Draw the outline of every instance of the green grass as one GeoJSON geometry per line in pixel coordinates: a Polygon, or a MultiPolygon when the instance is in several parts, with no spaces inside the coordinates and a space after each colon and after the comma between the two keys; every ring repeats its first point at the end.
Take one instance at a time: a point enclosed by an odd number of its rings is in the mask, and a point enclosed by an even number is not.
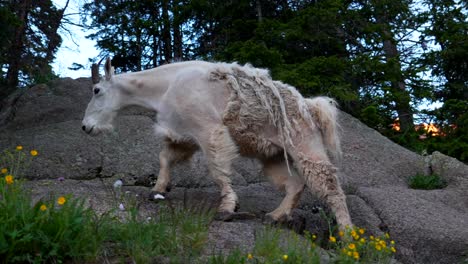
{"type": "Polygon", "coordinates": [[[96,214],[91,210],[85,208],[82,201],[63,197],[67,200],[63,205],[59,205],[56,200],[40,201],[33,204],[29,195],[22,187],[20,181],[16,180],[10,184],[2,178],[0,184],[0,259],[6,263],[24,262],[29,263],[40,263],[70,259],[92,259],[96,256],[103,238],[95,220],[96,214]]]}
{"type": "Polygon", "coordinates": [[[151,263],[156,256],[162,256],[169,257],[172,262],[184,262],[195,258],[200,255],[202,249],[207,239],[208,227],[213,215],[210,211],[190,210],[191,209],[163,207],[158,212],[157,216],[150,219],[139,219],[137,210],[132,208],[128,219],[122,222],[117,221],[112,224],[109,229],[109,241],[114,244],[113,248],[118,255],[128,256],[137,263],[151,263]]]}
{"type": "Polygon", "coordinates": [[[113,211],[100,215],[84,205],[83,199],[76,199],[70,196],[41,200],[35,203],[31,201],[30,195],[22,187],[21,181],[15,178],[13,183],[7,183],[5,176],[0,179],[0,263],[60,263],[68,261],[89,261],[109,259],[119,259],[123,262],[131,261],[137,263],[151,263],[156,256],[166,256],[175,262],[183,262],[198,257],[207,239],[208,226],[212,218],[212,213],[207,211],[173,208],[162,206],[155,216],[151,218],[143,218],[138,213],[137,206],[130,208],[123,219],[113,211]]]}
{"type": "Polygon", "coordinates": [[[436,174],[428,175],[418,174],[414,176],[413,176],[408,179],[408,184],[410,188],[427,190],[440,189],[445,188],[447,185],[446,181],[443,178],[436,174]]]}
{"type": "Polygon", "coordinates": [[[107,259],[118,260],[122,262],[149,263],[159,256],[168,257],[173,262],[182,263],[199,256],[207,239],[208,227],[213,215],[209,210],[176,208],[162,205],[152,217],[142,217],[138,211],[139,201],[131,197],[124,197],[127,210],[123,212],[112,210],[100,215],[85,205],[84,200],[69,196],[51,197],[37,201],[32,201],[30,193],[24,188],[20,174],[26,161],[30,162],[33,154],[26,153],[21,146],[12,151],[5,151],[0,157],[0,263],[53,263],[93,261],[101,262],[107,259]]]}
{"type": "Polygon", "coordinates": [[[235,250],[227,256],[219,255],[212,256],[206,263],[213,264],[255,263],[277,264],[284,263],[318,264],[321,263],[337,263],[342,264],[361,263],[378,264],[390,263],[393,255],[396,252],[395,243],[388,234],[377,237],[365,234],[365,230],[361,228],[350,228],[345,232],[339,232],[338,238],[334,237],[330,237],[325,241],[317,241],[317,237],[306,233],[304,237],[295,233],[285,231],[280,229],[268,227],[259,232],[256,238],[255,246],[252,252],[244,252],[240,250],[235,250]],[[326,244],[327,250],[322,250],[319,245],[326,244]]]}

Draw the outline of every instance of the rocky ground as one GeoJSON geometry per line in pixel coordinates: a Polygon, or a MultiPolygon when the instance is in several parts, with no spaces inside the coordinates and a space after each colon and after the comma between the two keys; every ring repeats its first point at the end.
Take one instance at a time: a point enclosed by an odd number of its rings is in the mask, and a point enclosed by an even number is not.
{"type": "MultiPolygon", "coordinates": [[[[353,222],[375,234],[388,231],[397,243],[397,259],[403,263],[462,263],[468,260],[468,167],[459,161],[436,152],[426,158],[403,148],[343,112],[340,117],[344,156],[340,166],[340,177],[345,190],[353,222]],[[445,189],[427,191],[410,189],[407,184],[408,177],[428,171],[438,173],[449,183],[445,189]]],[[[152,126],[155,115],[138,109],[127,109],[119,119],[116,132],[109,136],[90,137],[81,132],[81,120],[87,103],[91,96],[91,80],[83,78],[74,80],[66,78],[35,86],[4,101],[0,113],[0,149],[7,149],[20,144],[28,148],[35,148],[40,152],[27,173],[29,180],[28,185],[37,198],[52,193],[71,193],[87,199],[96,210],[105,210],[116,205],[111,186],[116,179],[124,179],[124,190],[141,197],[147,194],[156,177],[159,167],[157,158],[160,148],[160,140],[153,135],[152,126]],[[61,176],[64,180],[58,181],[61,176]]],[[[240,159],[235,163],[234,187],[240,198],[240,210],[255,213],[256,219],[228,222],[214,221],[210,227],[210,248],[227,253],[235,247],[252,248],[256,230],[261,227],[263,215],[277,207],[283,194],[272,187],[262,175],[260,165],[251,159],[240,159]]],[[[176,166],[173,171],[173,189],[169,196],[171,201],[189,204],[204,204],[215,207],[219,200],[219,192],[209,177],[202,156],[198,152],[190,162],[176,166]]],[[[313,209],[324,205],[311,194],[306,191],[295,214],[295,220],[289,227],[297,231],[306,230],[325,236],[328,223],[313,209]]],[[[142,198],[142,209],[151,212],[157,205],[142,198]]]]}

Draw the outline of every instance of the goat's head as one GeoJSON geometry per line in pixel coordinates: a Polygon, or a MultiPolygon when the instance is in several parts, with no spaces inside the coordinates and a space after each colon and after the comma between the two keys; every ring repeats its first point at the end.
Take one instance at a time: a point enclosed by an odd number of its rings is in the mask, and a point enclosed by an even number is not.
{"type": "Polygon", "coordinates": [[[92,69],[92,76],[93,86],[92,88],[93,96],[87,107],[82,123],[82,129],[87,133],[91,135],[98,135],[100,132],[112,130],[113,126],[113,121],[116,116],[118,111],[121,107],[121,96],[119,90],[115,87],[114,72],[114,68],[112,67],[110,58],[107,58],[105,65],[105,76],[100,79],[99,72],[99,65],[102,60],[97,64],[93,64],[92,69]]]}

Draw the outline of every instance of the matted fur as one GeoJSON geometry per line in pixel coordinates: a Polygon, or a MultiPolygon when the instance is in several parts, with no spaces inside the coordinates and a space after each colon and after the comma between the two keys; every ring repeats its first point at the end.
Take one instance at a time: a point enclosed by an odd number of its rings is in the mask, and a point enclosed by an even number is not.
{"type": "MultiPolygon", "coordinates": [[[[317,97],[310,99],[306,99],[293,87],[278,81],[273,81],[267,70],[255,68],[248,64],[244,66],[234,64],[223,64],[211,73],[211,78],[217,80],[225,80],[232,91],[224,116],[224,120],[234,135],[242,134],[243,140],[237,135],[238,141],[261,141],[261,139],[254,139],[252,134],[262,130],[265,124],[270,124],[277,128],[282,140],[282,146],[286,154],[288,146],[294,147],[292,137],[301,136],[304,131],[297,125],[304,122],[312,132],[317,127],[321,132],[327,149],[337,160],[341,154],[337,125],[337,114],[336,103],[333,99],[326,97],[317,97]]],[[[253,149],[268,156],[276,154],[278,149],[264,142],[254,142],[258,147],[253,149]]]]}

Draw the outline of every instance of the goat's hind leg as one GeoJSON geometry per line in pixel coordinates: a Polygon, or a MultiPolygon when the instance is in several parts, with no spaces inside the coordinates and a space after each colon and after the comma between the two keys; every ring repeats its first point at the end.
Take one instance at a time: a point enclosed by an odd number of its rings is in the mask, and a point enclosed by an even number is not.
{"type": "Polygon", "coordinates": [[[176,163],[189,159],[198,148],[194,143],[190,142],[175,142],[168,138],[164,139],[164,145],[162,150],[159,155],[160,168],[159,173],[156,184],[151,190],[149,199],[152,200],[165,199],[165,193],[169,191],[170,177],[170,167],[176,163]]]}
{"type": "Polygon", "coordinates": [[[275,186],[286,191],[286,194],[281,203],[275,210],[265,215],[265,222],[267,223],[288,222],[292,220],[292,210],[296,208],[305,186],[303,179],[298,175],[295,169],[292,165],[290,167],[292,175],[290,175],[283,157],[279,157],[266,160],[263,161],[263,171],[265,176],[269,177],[275,186]]]}

